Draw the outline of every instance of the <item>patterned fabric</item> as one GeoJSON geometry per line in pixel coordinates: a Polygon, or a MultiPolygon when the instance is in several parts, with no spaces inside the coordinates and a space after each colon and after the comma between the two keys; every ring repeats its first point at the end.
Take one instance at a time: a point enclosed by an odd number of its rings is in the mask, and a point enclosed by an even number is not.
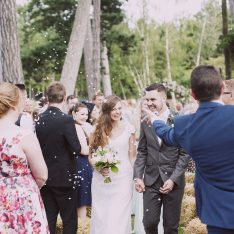
{"type": "Polygon", "coordinates": [[[24,134],[20,133],[15,136],[8,136],[0,139],[0,234],[44,234],[49,233],[47,221],[43,203],[40,194],[39,189],[32,175],[27,161],[26,156],[19,145],[24,134]]]}

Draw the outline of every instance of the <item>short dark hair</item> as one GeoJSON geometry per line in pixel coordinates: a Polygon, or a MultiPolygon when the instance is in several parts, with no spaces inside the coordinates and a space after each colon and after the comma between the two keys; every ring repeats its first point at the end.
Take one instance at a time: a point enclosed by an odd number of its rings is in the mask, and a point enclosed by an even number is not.
{"type": "Polygon", "coordinates": [[[190,84],[191,82],[191,88],[194,94],[196,99],[200,102],[211,101],[219,98],[221,94],[221,90],[223,83],[221,74],[218,69],[211,65],[200,65],[193,70],[191,74],[191,79],[190,84]]]}
{"type": "Polygon", "coordinates": [[[62,103],[66,95],[66,91],[64,85],[60,82],[54,82],[48,87],[47,94],[47,95],[49,103],[62,103]]]}
{"type": "Polygon", "coordinates": [[[68,112],[69,115],[72,115],[72,112],[78,112],[80,108],[86,108],[88,110],[87,106],[85,104],[81,103],[76,103],[68,112]]]}
{"type": "Polygon", "coordinates": [[[66,100],[68,104],[68,101],[78,97],[74,96],[76,95],[68,95],[66,100]]]}
{"type": "Polygon", "coordinates": [[[152,84],[145,88],[145,91],[149,92],[150,91],[157,90],[159,92],[165,92],[163,93],[167,94],[167,90],[165,86],[163,84],[157,83],[153,83],[155,84],[152,84]]]}

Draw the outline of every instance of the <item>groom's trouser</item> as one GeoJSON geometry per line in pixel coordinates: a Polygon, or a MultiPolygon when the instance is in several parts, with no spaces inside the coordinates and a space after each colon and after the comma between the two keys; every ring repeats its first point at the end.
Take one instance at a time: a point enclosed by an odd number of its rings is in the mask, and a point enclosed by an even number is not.
{"type": "Polygon", "coordinates": [[[158,225],[160,220],[161,206],[163,206],[163,220],[164,234],[178,234],[178,230],[180,217],[181,205],[184,192],[184,187],[180,187],[179,189],[176,185],[173,190],[167,194],[163,194],[159,192],[160,187],[164,184],[160,176],[153,185],[149,187],[146,186],[145,191],[143,195],[143,222],[146,234],[158,234],[158,225]]]}
{"type": "Polygon", "coordinates": [[[221,228],[210,226],[208,224],[207,228],[208,230],[208,234],[234,234],[234,229],[227,229],[221,228]]]}
{"type": "Polygon", "coordinates": [[[60,214],[63,224],[63,234],[76,234],[77,230],[77,193],[76,188],[74,191],[73,187],[59,187],[43,186],[41,190],[40,191],[42,197],[46,212],[49,228],[51,234],[56,234],[56,225],[58,214],[60,214]]]}

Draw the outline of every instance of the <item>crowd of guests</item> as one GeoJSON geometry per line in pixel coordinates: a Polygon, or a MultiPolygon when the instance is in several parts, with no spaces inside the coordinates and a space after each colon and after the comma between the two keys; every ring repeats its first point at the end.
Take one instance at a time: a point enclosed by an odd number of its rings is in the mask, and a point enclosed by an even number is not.
{"type": "MultiPolygon", "coordinates": [[[[114,95],[106,97],[98,91],[90,101],[81,101],[74,95],[66,96],[65,87],[59,82],[54,82],[49,86],[45,97],[41,98],[39,103],[27,98],[27,93],[24,85],[5,83],[0,84],[0,151],[1,155],[0,192],[0,232],[4,230],[8,233],[56,233],[56,224],[59,214],[63,223],[63,233],[72,234],[77,232],[77,221],[83,228],[88,224],[87,213],[87,208],[91,206],[91,234],[131,234],[131,205],[134,185],[137,192],[143,193],[143,224],[145,233],[150,234],[158,233],[158,225],[160,220],[161,210],[163,210],[163,226],[165,234],[178,234],[181,204],[183,196],[185,183],[184,172],[195,172],[195,163],[180,145],[170,145],[155,133],[153,124],[145,108],[156,116],[160,116],[162,121],[173,128],[175,116],[180,115],[186,116],[196,112],[200,104],[192,96],[187,103],[183,105],[179,102],[174,109],[168,105],[166,88],[161,84],[156,83],[145,88],[145,94],[141,100],[124,101],[114,95]],[[115,174],[108,168],[97,171],[90,161],[90,153],[100,147],[111,146],[117,154],[120,161],[119,172],[115,174]],[[112,176],[112,183],[103,183],[103,176],[112,176]]],[[[222,99],[225,104],[234,105],[234,80],[225,81],[226,85],[222,93],[222,99]]]]}

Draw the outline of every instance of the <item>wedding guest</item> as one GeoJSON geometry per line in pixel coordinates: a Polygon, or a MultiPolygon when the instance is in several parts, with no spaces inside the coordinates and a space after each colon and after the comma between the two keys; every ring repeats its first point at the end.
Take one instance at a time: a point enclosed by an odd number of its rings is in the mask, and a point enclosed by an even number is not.
{"type": "MultiPolygon", "coordinates": [[[[143,206],[144,210],[143,217],[143,222],[146,234],[154,234],[158,233],[158,225],[160,220],[161,206],[163,211],[163,225],[165,234],[178,234],[180,215],[182,199],[184,194],[185,180],[184,174],[190,157],[179,147],[168,147],[152,130],[152,126],[148,119],[145,119],[141,124],[140,136],[139,140],[137,158],[134,165],[134,177],[136,190],[139,192],[143,192],[143,206]]],[[[144,97],[147,102],[147,106],[150,111],[161,115],[165,123],[172,126],[174,117],[172,113],[167,106],[167,92],[165,87],[161,84],[156,83],[149,86],[145,89],[146,93],[144,97]]]]}
{"type": "Polygon", "coordinates": [[[224,83],[225,83],[223,95],[222,93],[222,100],[224,103],[225,104],[230,105],[234,105],[234,80],[225,80],[224,83]]]}
{"type": "Polygon", "coordinates": [[[92,126],[96,126],[95,125],[99,117],[100,113],[99,109],[97,108],[95,104],[88,102],[83,101],[82,103],[86,105],[88,109],[88,117],[87,122],[91,124],[92,126]]]}
{"type": "Polygon", "coordinates": [[[47,178],[47,169],[41,150],[39,143],[35,135],[32,131],[24,129],[14,124],[23,108],[23,98],[21,95],[20,91],[15,85],[8,83],[2,83],[0,87],[0,163],[0,227],[1,233],[25,233],[29,234],[34,233],[49,233],[47,221],[44,207],[39,190],[45,183],[47,178]]]}
{"type": "Polygon", "coordinates": [[[234,127],[234,119],[230,116],[234,116],[234,107],[230,105],[223,105],[221,96],[224,90],[224,85],[220,72],[214,67],[210,65],[200,65],[193,70],[191,76],[191,88],[193,97],[199,101],[199,107],[196,113],[179,117],[175,120],[173,128],[168,127],[164,122],[160,120],[160,116],[157,117],[147,110],[145,110],[152,123],[158,135],[169,145],[179,145],[185,149],[192,157],[196,164],[195,191],[197,213],[202,222],[207,224],[208,234],[234,234],[234,189],[234,156],[234,140],[233,135],[234,127]]]}
{"type": "Polygon", "coordinates": [[[77,102],[78,104],[78,98],[74,95],[69,95],[68,97],[67,95],[66,104],[66,113],[69,113],[69,111],[77,102]]]}
{"type": "Polygon", "coordinates": [[[95,104],[95,105],[99,111],[101,111],[102,103],[103,105],[104,96],[102,92],[101,91],[97,91],[93,97],[92,98],[92,103],[95,104]]]}
{"type": "Polygon", "coordinates": [[[39,115],[39,119],[36,123],[36,131],[42,150],[44,158],[48,168],[48,179],[46,185],[41,189],[41,193],[45,206],[48,221],[50,230],[50,233],[55,234],[58,214],[60,214],[63,224],[63,233],[72,234],[76,234],[77,228],[77,195],[75,187],[75,183],[77,175],[76,161],[75,157],[80,154],[81,147],[77,135],[74,121],[72,117],[67,115],[62,112],[64,106],[66,102],[66,94],[65,87],[59,82],[53,82],[48,88],[47,94],[49,105],[46,111],[39,115]]]}
{"type": "Polygon", "coordinates": [[[82,127],[85,125],[90,124],[86,122],[88,117],[88,111],[87,107],[83,104],[81,103],[77,103],[70,111],[76,123],[76,129],[79,141],[80,141],[81,147],[81,154],[77,156],[78,184],[77,183],[78,189],[78,197],[77,201],[78,201],[77,205],[78,209],[77,212],[79,221],[81,224],[81,229],[84,230],[87,223],[86,217],[87,219],[87,207],[91,207],[91,190],[92,172],[92,168],[88,160],[89,151],[88,140],[88,136],[85,129],[82,127]]]}
{"type": "MultiPolygon", "coordinates": [[[[18,126],[20,126],[26,129],[28,129],[34,131],[34,125],[32,116],[28,113],[22,110],[22,111],[19,115],[17,121],[14,123],[18,126]]],[[[27,93],[26,88],[24,84],[15,84],[19,89],[20,91],[22,96],[23,106],[25,106],[27,99],[27,93]]]]}
{"type": "Polygon", "coordinates": [[[120,161],[119,168],[119,172],[117,173],[110,172],[108,168],[104,169],[100,171],[94,170],[92,185],[92,202],[91,225],[90,233],[93,234],[127,234],[131,233],[131,206],[133,187],[132,179],[133,175],[133,171],[132,166],[134,162],[136,153],[135,138],[135,131],[134,127],[121,121],[122,113],[121,99],[117,96],[111,95],[106,98],[103,103],[101,113],[97,123],[96,128],[91,138],[90,144],[91,150],[96,150],[99,146],[104,147],[108,145],[112,148],[113,151],[117,152],[117,157],[120,161]],[[108,183],[104,183],[104,179],[103,176],[107,176],[110,175],[112,182],[108,183]]]}

